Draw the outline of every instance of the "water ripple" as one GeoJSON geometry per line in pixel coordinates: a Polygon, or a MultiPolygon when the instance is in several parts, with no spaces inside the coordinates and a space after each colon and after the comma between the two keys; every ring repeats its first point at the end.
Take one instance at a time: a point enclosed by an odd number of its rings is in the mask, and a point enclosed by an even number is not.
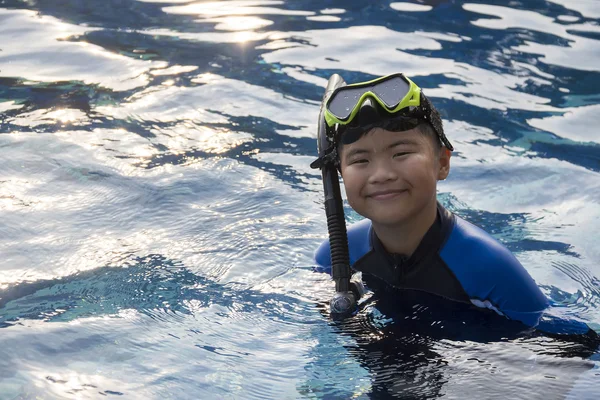
{"type": "MultiPolygon", "coordinates": [[[[411,2],[336,1],[327,3],[276,1],[109,0],[101,2],[3,0],[0,4],[0,292],[0,391],[8,398],[63,398],[119,396],[139,398],[341,398],[436,397],[593,398],[598,389],[598,352],[591,338],[548,337],[517,327],[513,331],[492,316],[422,301],[408,307],[373,296],[363,299],[358,314],[343,322],[330,321],[326,303],[334,288],[329,278],[312,272],[312,252],[326,235],[320,174],[308,167],[316,155],[315,120],[324,85],[334,71],[351,83],[400,70],[413,77],[443,113],[446,132],[456,146],[449,180],[440,183],[440,200],[451,210],[483,227],[513,251],[553,303],[552,312],[600,327],[599,254],[597,243],[600,144],[596,136],[598,97],[598,14],[596,1],[479,2],[434,0],[411,2]]],[[[349,223],[362,218],[346,207],[349,223]]]]}

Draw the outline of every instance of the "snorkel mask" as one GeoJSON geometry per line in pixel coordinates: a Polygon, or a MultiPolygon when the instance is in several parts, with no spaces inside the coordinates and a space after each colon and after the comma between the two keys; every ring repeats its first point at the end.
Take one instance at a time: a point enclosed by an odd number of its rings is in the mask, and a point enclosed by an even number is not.
{"type": "Polygon", "coordinates": [[[352,313],[356,308],[356,303],[362,292],[359,282],[351,280],[352,275],[349,258],[347,233],[337,170],[338,162],[337,147],[338,143],[349,144],[357,140],[365,133],[374,128],[379,127],[392,131],[405,131],[415,128],[421,123],[426,122],[432,126],[442,144],[452,152],[453,147],[445,136],[440,115],[418,86],[402,74],[397,73],[366,82],[347,85],[339,75],[335,74],[330,77],[320,108],[318,124],[318,148],[319,158],[311,164],[311,168],[320,169],[322,173],[332,266],[332,276],[336,286],[336,293],[330,303],[331,316],[335,318],[342,318],[352,313]]]}

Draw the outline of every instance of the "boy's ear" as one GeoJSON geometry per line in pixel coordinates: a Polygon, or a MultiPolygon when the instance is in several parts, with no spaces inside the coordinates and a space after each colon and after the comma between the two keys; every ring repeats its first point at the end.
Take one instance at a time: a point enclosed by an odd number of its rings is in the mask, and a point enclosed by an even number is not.
{"type": "Polygon", "coordinates": [[[439,153],[439,157],[438,161],[439,163],[439,167],[437,179],[440,180],[445,180],[449,174],[450,166],[451,151],[447,147],[442,147],[439,153]]]}

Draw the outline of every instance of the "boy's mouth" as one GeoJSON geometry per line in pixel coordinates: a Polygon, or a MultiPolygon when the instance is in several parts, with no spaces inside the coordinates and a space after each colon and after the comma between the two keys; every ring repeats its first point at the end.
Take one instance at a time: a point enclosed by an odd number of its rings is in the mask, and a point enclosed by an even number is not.
{"type": "Polygon", "coordinates": [[[366,197],[371,198],[375,200],[388,200],[396,197],[401,195],[402,194],[408,190],[404,189],[403,190],[397,189],[391,189],[389,190],[382,190],[373,192],[367,195],[366,197]]]}

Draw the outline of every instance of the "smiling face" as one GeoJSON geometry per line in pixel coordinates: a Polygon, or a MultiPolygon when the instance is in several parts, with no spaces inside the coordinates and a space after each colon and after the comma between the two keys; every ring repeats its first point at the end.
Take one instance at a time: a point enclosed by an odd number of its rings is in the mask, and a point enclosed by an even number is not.
{"type": "Polygon", "coordinates": [[[400,132],[394,132],[377,128],[364,135],[354,143],[342,146],[340,150],[341,170],[348,200],[352,208],[361,215],[372,220],[374,224],[390,226],[403,226],[421,220],[421,216],[429,212],[436,207],[436,192],[437,180],[445,179],[449,172],[450,152],[445,148],[438,150],[432,140],[417,128],[400,132]]]}

